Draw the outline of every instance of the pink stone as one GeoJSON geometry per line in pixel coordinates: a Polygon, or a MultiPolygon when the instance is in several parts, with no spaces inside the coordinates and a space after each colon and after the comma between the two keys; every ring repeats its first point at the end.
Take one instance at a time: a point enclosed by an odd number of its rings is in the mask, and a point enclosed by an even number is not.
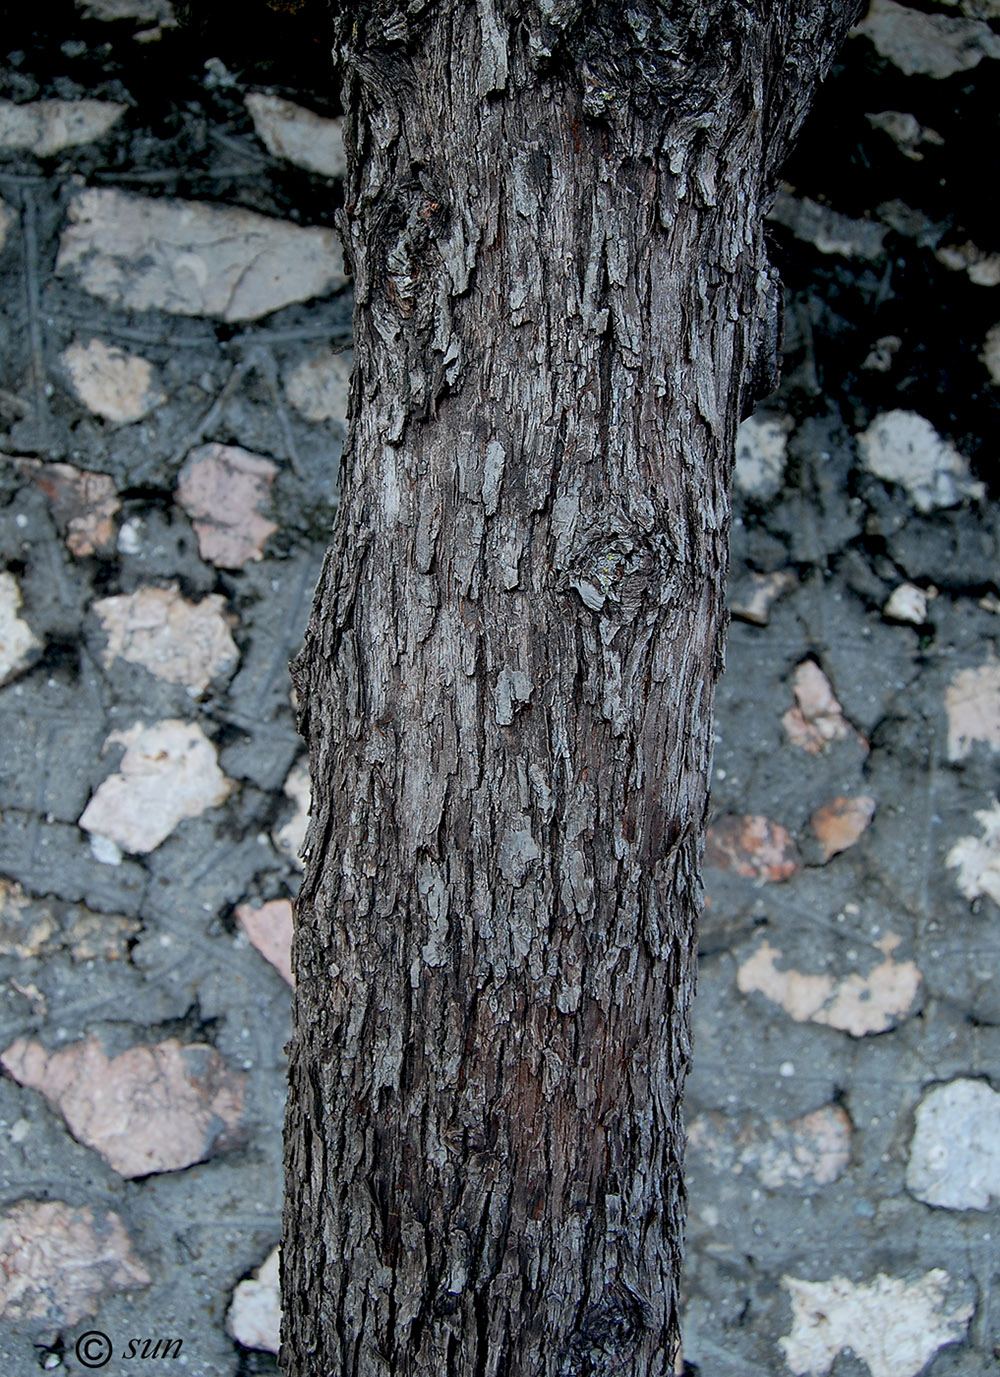
{"type": "Polygon", "coordinates": [[[688,1126],[688,1147],[691,1158],[704,1160],[715,1170],[739,1175],[752,1170],[764,1185],[770,1188],[789,1186],[801,1188],[829,1184],[841,1177],[849,1162],[852,1125],[847,1113],[839,1105],[827,1104],[792,1121],[766,1120],[753,1113],[734,1118],[716,1111],[697,1116],[688,1126]]]}
{"type": "Polygon", "coordinates": [[[764,882],[776,882],[788,879],[799,867],[798,849],[790,833],[780,824],[760,815],[740,815],[730,814],[719,818],[709,827],[706,839],[705,864],[764,882]]]}
{"type": "Polygon", "coordinates": [[[822,753],[833,741],[855,738],[867,751],[867,743],[846,719],[826,675],[814,661],[806,660],[798,665],[793,676],[792,687],[797,704],[782,716],[782,723],[792,743],[812,754],[822,753]]]}
{"type": "Polygon", "coordinates": [[[271,900],[257,908],[247,903],[239,906],[236,911],[237,920],[252,944],[279,972],[290,985],[295,986],[291,966],[291,947],[293,931],[292,905],[288,899],[271,900]]]}
{"type": "Polygon", "coordinates": [[[49,499],[54,521],[64,534],[67,546],[74,556],[83,557],[107,550],[114,539],[114,517],[121,505],[112,479],[107,475],[79,469],[65,463],[45,463],[33,459],[23,458],[16,461],[20,470],[31,477],[49,499]]]}
{"type": "Polygon", "coordinates": [[[869,796],[838,796],[815,811],[811,817],[811,825],[823,848],[823,860],[827,860],[855,845],[870,823],[875,811],[875,800],[869,796]]]}
{"type": "Polygon", "coordinates": [[[0,1213],[0,1313],[14,1328],[42,1332],[58,1331],[96,1313],[102,1296],[150,1285],[151,1275],[131,1251],[131,1243],[119,1215],[108,1210],[96,1218],[90,1206],[76,1207],[61,1201],[20,1200],[0,1213]]]}
{"type": "Polygon", "coordinates": [[[268,500],[277,468],[271,461],[236,446],[210,443],[191,451],[179,478],[176,499],[192,519],[202,557],[222,568],[242,568],[248,561],[261,559],[264,542],[279,528],[260,514],[260,509],[268,500]]]}
{"type": "Polygon", "coordinates": [[[95,1036],[55,1052],[49,1053],[40,1043],[19,1038],[0,1058],[3,1067],[20,1084],[41,1092],[65,1119],[74,1138],[102,1153],[113,1169],[126,1178],[178,1170],[236,1145],[243,1107],[245,1075],[229,1069],[217,1051],[208,1045],[184,1044],[173,1038],[152,1046],[139,1046],[110,1058],[95,1036]]]}

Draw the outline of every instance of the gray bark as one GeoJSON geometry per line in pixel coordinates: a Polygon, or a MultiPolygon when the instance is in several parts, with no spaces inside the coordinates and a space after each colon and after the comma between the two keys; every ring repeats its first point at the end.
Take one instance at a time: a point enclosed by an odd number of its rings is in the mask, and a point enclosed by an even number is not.
{"type": "Polygon", "coordinates": [[[337,20],[350,162],[342,230],[356,285],[356,358],[341,511],[295,676],[315,788],[305,878],[297,905],[295,1026],[290,1052],[282,1365],[293,1377],[663,1375],[674,1368],[683,1222],[681,1095],[686,1068],[715,682],[723,665],[729,481],[735,430],[750,389],[767,386],[773,366],[775,292],[761,222],[783,153],[858,5],[855,0],[612,4],[382,1],[353,6],[337,20]]]}

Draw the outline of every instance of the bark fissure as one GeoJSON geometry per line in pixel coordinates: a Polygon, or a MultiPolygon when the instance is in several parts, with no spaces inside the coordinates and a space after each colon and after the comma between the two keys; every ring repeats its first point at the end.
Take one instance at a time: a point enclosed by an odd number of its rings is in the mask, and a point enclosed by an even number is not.
{"type": "Polygon", "coordinates": [[[297,907],[286,1231],[284,1366],[298,1377],[443,1373],[551,1377],[672,1371],[683,1216],[681,1093],[687,1064],[700,848],[707,800],[714,684],[722,667],[729,472],[736,425],[773,298],[760,221],[780,144],[854,7],[829,3],[805,20],[789,2],[760,18],[751,4],[637,3],[629,8],[551,0],[537,8],[489,0],[396,5],[354,5],[339,25],[348,115],[348,195],[341,226],[356,285],[356,358],[341,513],[295,676],[315,786],[306,873],[297,907]],[[784,68],[809,32],[817,49],[792,84],[784,68]]]}

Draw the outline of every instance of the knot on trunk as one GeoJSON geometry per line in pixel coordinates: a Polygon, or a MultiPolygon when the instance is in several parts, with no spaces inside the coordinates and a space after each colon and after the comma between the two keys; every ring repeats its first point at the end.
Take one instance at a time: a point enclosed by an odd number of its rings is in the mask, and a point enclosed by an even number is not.
{"type": "Polygon", "coordinates": [[[619,1371],[635,1358],[636,1350],[653,1326],[650,1308],[643,1300],[621,1282],[608,1284],[601,1300],[587,1309],[581,1317],[575,1330],[568,1336],[558,1377],[599,1377],[619,1371]]]}

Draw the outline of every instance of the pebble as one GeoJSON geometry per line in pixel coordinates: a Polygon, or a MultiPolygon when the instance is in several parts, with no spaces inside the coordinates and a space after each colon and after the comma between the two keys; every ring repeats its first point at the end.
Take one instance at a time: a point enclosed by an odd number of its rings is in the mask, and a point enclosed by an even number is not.
{"type": "Polygon", "coordinates": [[[102,1300],[111,1294],[149,1286],[152,1278],[136,1255],[119,1214],[109,1210],[96,1213],[89,1205],[77,1206],[58,1200],[22,1200],[6,1207],[0,1215],[0,1313],[13,1328],[52,1337],[60,1330],[97,1313],[102,1300]]]}
{"type": "Polygon", "coordinates": [[[786,828],[762,815],[745,815],[729,814],[719,818],[707,829],[704,864],[722,870],[728,870],[745,877],[771,883],[787,880],[800,866],[798,849],[793,838],[786,828]]]}
{"type": "Polygon", "coordinates": [[[239,569],[252,560],[260,560],[267,538],[279,528],[260,514],[260,508],[268,502],[277,468],[271,461],[237,446],[211,443],[191,451],[179,477],[176,496],[178,502],[191,518],[202,558],[222,568],[239,569]]]}
{"type": "Polygon", "coordinates": [[[921,981],[921,974],[913,961],[895,962],[892,954],[900,940],[895,934],[889,934],[875,945],[884,958],[865,975],[854,972],[838,979],[828,974],[807,974],[791,969],[778,969],[783,953],[766,940],[737,969],[737,988],[743,993],[758,992],[779,1005],[797,1022],[811,1022],[836,1028],[858,1038],[894,1027],[912,1011],[921,981]]]}
{"type": "Polygon", "coordinates": [[[821,253],[838,255],[842,257],[874,260],[884,256],[886,228],[875,221],[854,219],[808,198],[796,196],[787,190],[779,190],[772,209],[766,217],[768,221],[786,226],[799,240],[813,244],[821,253]]]}
{"type": "Polygon", "coordinates": [[[75,342],[66,349],[60,357],[78,397],[90,411],[111,422],[128,423],[140,420],[165,401],[167,397],[154,385],[154,369],[149,361],[93,338],[86,344],[75,342]]]}
{"type": "MultiPolygon", "coordinates": [[[[990,328],[985,337],[983,350],[980,356],[981,361],[989,374],[991,381],[995,384],[1000,385],[1000,321],[990,328]]],[[[0,226],[2,226],[2,218],[0,218],[0,226]]],[[[0,228],[0,235],[2,235],[2,228],[0,228]]]]}
{"type": "Polygon", "coordinates": [[[798,582],[796,574],[790,570],[780,570],[765,575],[749,569],[742,578],[738,577],[731,582],[729,596],[729,609],[733,617],[760,626],[766,626],[769,621],[771,608],[776,600],[796,586],[798,582]]]}
{"type": "Polygon", "coordinates": [[[981,836],[970,835],[961,838],[952,846],[946,858],[947,867],[957,869],[956,882],[961,893],[970,901],[987,896],[1000,907],[1000,803],[995,801],[990,808],[976,811],[975,816],[981,827],[981,836]]]}
{"type": "Polygon", "coordinates": [[[935,509],[955,506],[967,497],[979,499],[985,495],[985,485],[970,479],[967,461],[951,443],[940,436],[928,420],[914,412],[894,410],[876,416],[867,429],[857,436],[858,449],[863,467],[878,477],[901,486],[910,494],[918,511],[926,513],[935,509]]]}
{"type": "Polygon", "coordinates": [[[285,393],[291,405],[309,420],[316,422],[331,421],[346,425],[351,371],[353,364],[353,351],[347,350],[334,353],[324,354],[301,363],[284,379],[285,393]]]}
{"type": "Polygon", "coordinates": [[[74,275],[88,293],[117,307],[139,311],[157,309],[180,315],[215,316],[227,322],[253,321],[283,307],[341,289],[346,283],[339,240],[333,229],[302,227],[239,208],[205,203],[149,198],[109,189],[88,188],[77,193],[69,204],[69,222],[62,234],[55,272],[74,275]]]}
{"type": "Polygon", "coordinates": [[[295,810],[291,819],[273,833],[273,839],[279,850],[289,858],[300,870],[304,868],[300,854],[307,832],[311,803],[311,785],[308,761],[304,756],[291,769],[283,785],[284,794],[293,801],[295,810]]]}
{"type": "Polygon", "coordinates": [[[243,1109],[245,1076],[229,1069],[215,1048],[200,1044],[182,1044],[176,1037],[108,1057],[97,1037],[91,1037],[50,1054],[40,1043],[19,1038],[0,1057],[3,1067],[19,1084],[41,1092],[65,1119],[72,1135],[101,1154],[124,1179],[180,1170],[237,1144],[243,1109]]]}
{"type": "Polygon", "coordinates": [[[285,898],[267,902],[257,907],[247,903],[239,905],[236,910],[237,921],[251,943],[278,971],[290,986],[295,986],[291,966],[291,948],[293,932],[293,916],[291,902],[285,898]]]}
{"type": "Polygon", "coordinates": [[[50,157],[66,148],[98,141],[119,121],[128,107],[122,104],[92,99],[65,100],[53,99],[17,104],[0,99],[0,150],[27,152],[39,157],[50,157]]]}
{"type": "Polygon", "coordinates": [[[965,271],[972,282],[977,285],[990,287],[1000,284],[1000,253],[991,253],[982,249],[971,241],[965,241],[960,244],[950,244],[942,245],[935,250],[935,256],[942,265],[953,271],[965,271]]]}
{"type": "Polygon", "coordinates": [[[882,112],[866,114],[866,119],[875,128],[882,130],[892,139],[903,154],[912,160],[919,161],[923,160],[924,154],[918,150],[921,142],[941,147],[945,141],[934,129],[922,126],[913,114],[894,110],[887,110],[882,112]]]}
{"type": "Polygon", "coordinates": [[[926,624],[929,599],[928,591],[912,583],[902,583],[895,588],[883,608],[883,615],[889,620],[917,625],[926,624]]]}
{"type": "Polygon", "coordinates": [[[688,1154],[697,1162],[703,1160],[715,1171],[739,1174],[746,1170],[753,1171],[765,1187],[807,1187],[830,1184],[838,1179],[846,1169],[850,1156],[851,1120],[842,1107],[831,1103],[791,1121],[767,1120],[755,1114],[732,1118],[717,1111],[696,1116],[687,1127],[688,1154]]]}
{"type": "Polygon", "coordinates": [[[854,739],[867,750],[867,742],[849,723],[826,675],[814,660],[804,660],[795,668],[791,686],[797,704],[782,716],[782,724],[791,743],[811,754],[822,754],[834,741],[854,739]]]}
{"type": "Polygon", "coordinates": [[[734,481],[737,489],[748,496],[764,502],[772,498],[782,489],[785,474],[789,421],[785,418],[751,416],[741,423],[737,433],[734,481]]]}
{"type": "Polygon", "coordinates": [[[798,1377],[820,1377],[830,1371],[839,1353],[848,1351],[867,1364],[871,1377],[915,1377],[941,1347],[963,1340],[974,1308],[970,1301],[948,1299],[952,1280],[943,1269],[936,1268],[911,1280],[878,1273],[871,1282],[856,1283],[840,1275],[816,1282],[785,1275],[780,1279],[792,1305],[791,1333],[777,1340],[789,1370],[798,1377]]]}
{"type": "Polygon", "coordinates": [[[984,58],[1000,58],[1000,36],[995,35],[988,24],[979,20],[926,13],[889,0],[870,0],[868,11],[853,33],[867,36],[880,54],[907,75],[926,75],[939,80],[974,67],[984,58]]]}
{"type": "Polygon", "coordinates": [[[34,905],[19,883],[5,877],[0,877],[0,955],[26,959],[36,957],[46,945],[57,929],[54,914],[43,907],[34,905]]]}
{"type": "Polygon", "coordinates": [[[106,552],[113,546],[115,537],[114,518],[122,506],[113,481],[108,475],[80,469],[65,463],[47,462],[21,457],[16,462],[21,471],[30,476],[48,498],[54,522],[62,532],[69,552],[80,558],[106,552]]]}
{"type": "Polygon", "coordinates": [[[906,1187],[925,1204],[953,1210],[985,1210],[1000,1199],[1000,1095],[982,1080],[960,1078],[932,1087],[916,1108],[915,1129],[909,1152],[906,1176],[906,1187]]]}
{"type": "Polygon", "coordinates": [[[0,684],[6,683],[36,659],[41,649],[41,643],[25,620],[18,615],[22,602],[21,590],[15,577],[8,572],[0,572],[0,684]]]}
{"type": "Polygon", "coordinates": [[[198,724],[168,718],[148,726],[140,721],[127,730],[111,732],[102,749],[121,742],[126,748],[118,770],[102,782],[78,821],[82,829],[111,839],[127,853],[142,854],[154,850],[184,819],[198,816],[208,808],[222,804],[234,786],[218,767],[216,749],[198,724]]]}
{"type": "Polygon", "coordinates": [[[980,743],[995,751],[1000,750],[1000,664],[988,663],[981,666],[956,671],[945,690],[945,705],[948,727],[948,760],[957,761],[967,758],[980,743]]]}
{"type": "Polygon", "coordinates": [[[252,1277],[236,1285],[226,1321],[228,1332],[245,1348],[278,1353],[281,1315],[279,1277],[279,1249],[275,1248],[252,1277]]]}
{"type": "Polygon", "coordinates": [[[185,684],[193,695],[203,693],[212,681],[232,672],[238,660],[238,651],[232,637],[224,597],[213,594],[196,603],[184,599],[175,583],[165,588],[142,587],[132,594],[114,596],[96,601],[91,607],[101,621],[107,641],[102,660],[108,668],[116,657],[142,666],[166,682],[185,684]]]}
{"type": "Polygon", "coordinates": [[[341,178],[346,171],[346,156],[344,148],[341,118],[325,118],[284,98],[260,92],[253,92],[246,95],[245,103],[253,121],[256,133],[270,153],[312,172],[331,178],[341,178]]]}
{"type": "Polygon", "coordinates": [[[814,811],[809,821],[822,847],[822,857],[824,862],[855,845],[869,825],[875,811],[875,799],[866,795],[852,797],[839,796],[814,811]]]}

